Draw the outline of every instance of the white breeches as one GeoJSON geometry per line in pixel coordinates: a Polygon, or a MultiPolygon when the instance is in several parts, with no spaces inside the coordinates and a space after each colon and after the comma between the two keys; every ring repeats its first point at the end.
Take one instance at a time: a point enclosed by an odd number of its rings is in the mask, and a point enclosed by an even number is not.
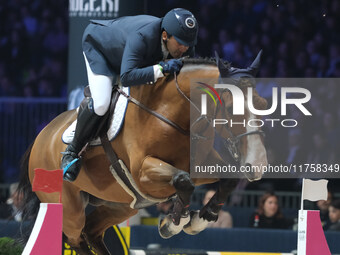
{"type": "Polygon", "coordinates": [[[93,72],[90,67],[87,59],[84,53],[83,53],[86,65],[87,72],[89,85],[91,93],[93,100],[94,111],[97,115],[102,116],[106,113],[109,107],[111,98],[112,87],[113,77],[111,76],[100,75],[93,73],[93,72]]]}

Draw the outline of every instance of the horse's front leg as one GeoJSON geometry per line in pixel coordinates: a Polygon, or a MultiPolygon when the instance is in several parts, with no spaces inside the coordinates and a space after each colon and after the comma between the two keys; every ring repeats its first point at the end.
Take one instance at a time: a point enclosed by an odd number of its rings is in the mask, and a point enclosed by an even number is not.
{"type": "Polygon", "coordinates": [[[218,215],[228,197],[231,193],[236,187],[239,181],[238,179],[220,179],[218,189],[214,195],[204,207],[199,211],[191,211],[191,220],[183,229],[185,233],[193,235],[197,234],[206,228],[207,228],[209,222],[216,222],[218,219],[218,215]]]}
{"type": "Polygon", "coordinates": [[[164,238],[169,238],[178,233],[183,229],[183,227],[189,223],[190,219],[189,205],[191,196],[194,190],[194,185],[190,178],[189,173],[179,170],[177,174],[173,178],[173,186],[175,187],[177,196],[174,202],[173,208],[168,215],[160,220],[159,225],[159,231],[160,235],[164,238]]]}
{"type": "MultiPolygon", "coordinates": [[[[183,229],[187,234],[196,235],[207,227],[209,222],[217,221],[219,213],[224,204],[231,193],[236,187],[240,179],[229,179],[220,179],[218,189],[214,195],[206,205],[199,211],[192,211],[190,221],[183,229]]],[[[210,165],[212,164],[208,162],[219,163],[220,166],[226,164],[215,150],[211,150],[206,160],[205,164],[210,165]]],[[[192,180],[197,184],[209,183],[212,180],[208,179],[197,179],[192,180]]]]}
{"type": "Polygon", "coordinates": [[[167,216],[161,219],[159,223],[159,233],[164,238],[169,238],[176,234],[178,234],[190,220],[189,209],[188,211],[191,196],[194,190],[194,183],[191,181],[189,173],[176,168],[161,160],[153,157],[147,157],[143,162],[140,177],[140,182],[141,186],[149,195],[159,197],[168,197],[176,193],[176,196],[173,207],[167,216]]]}

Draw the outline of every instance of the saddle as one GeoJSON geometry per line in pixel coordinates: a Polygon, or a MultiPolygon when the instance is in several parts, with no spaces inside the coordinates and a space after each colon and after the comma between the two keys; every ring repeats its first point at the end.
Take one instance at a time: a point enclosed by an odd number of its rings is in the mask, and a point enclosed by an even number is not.
{"type": "MultiPolygon", "coordinates": [[[[118,86],[114,86],[113,88],[110,106],[108,112],[104,115],[97,131],[93,134],[89,140],[89,146],[101,145],[101,142],[99,138],[100,133],[106,131],[111,142],[118,135],[121,128],[124,120],[128,102],[127,98],[117,93],[118,86]]],[[[75,120],[64,132],[62,136],[62,141],[66,144],[70,144],[73,139],[77,120],[75,120]]],[[[86,87],[84,90],[85,97],[79,106],[78,111],[81,112],[87,104],[91,96],[89,87],[86,87]]],[[[129,95],[129,88],[123,88],[119,89],[129,95]]]]}

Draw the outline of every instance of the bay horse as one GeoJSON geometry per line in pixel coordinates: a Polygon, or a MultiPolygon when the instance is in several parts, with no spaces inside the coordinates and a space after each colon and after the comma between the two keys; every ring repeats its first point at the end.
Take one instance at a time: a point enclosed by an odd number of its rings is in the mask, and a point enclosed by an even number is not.
{"type": "MultiPolygon", "coordinates": [[[[177,77],[166,77],[159,79],[155,85],[131,86],[130,95],[150,109],[166,117],[187,133],[182,132],[132,103],[128,104],[123,127],[111,144],[119,159],[123,162],[130,173],[137,187],[146,197],[164,201],[176,194],[173,210],[159,223],[159,231],[162,237],[168,238],[184,229],[188,234],[195,234],[204,229],[209,221],[217,219],[217,215],[227,197],[237,185],[238,179],[197,178],[192,180],[189,175],[190,165],[190,96],[190,80],[194,78],[217,79],[221,75],[229,76],[243,74],[252,76],[250,71],[255,71],[260,63],[258,57],[248,69],[237,69],[241,72],[234,72],[218,58],[218,64],[211,60],[193,59],[183,59],[184,65],[177,77]],[[219,188],[215,195],[199,213],[189,213],[190,197],[196,185],[216,182],[219,181],[219,188]]],[[[129,207],[134,200],[129,192],[122,187],[109,170],[110,164],[101,145],[88,148],[83,158],[83,164],[78,177],[74,182],[63,181],[62,201],[63,207],[63,233],[66,242],[80,254],[91,254],[91,248],[98,254],[110,254],[103,243],[102,236],[106,229],[113,225],[119,224],[137,213],[138,209],[129,207]],[[90,214],[85,215],[85,207],[89,204],[96,206],[90,214]]],[[[22,210],[36,213],[40,202],[49,203],[58,203],[59,195],[55,193],[48,194],[41,192],[32,193],[31,186],[34,176],[34,169],[39,168],[52,170],[60,168],[61,154],[67,146],[60,140],[63,133],[77,117],[76,109],[60,114],[41,131],[25,154],[22,166],[22,175],[18,190],[24,195],[22,210]]],[[[225,135],[225,138],[238,137],[240,143],[238,147],[243,164],[266,165],[267,161],[264,145],[258,128],[248,137],[249,130],[242,127],[231,127],[225,135]]],[[[225,164],[214,148],[199,157],[201,163],[214,159],[225,164]]],[[[222,97],[225,107],[229,108],[233,98],[227,91],[222,97]]],[[[251,176],[247,176],[249,180],[259,180],[263,174],[259,172],[251,176]]],[[[264,99],[254,93],[258,103],[258,108],[262,108],[264,99]]],[[[252,117],[247,109],[243,117],[248,119],[252,117]]],[[[208,139],[203,142],[212,144],[214,139],[208,139]]]]}

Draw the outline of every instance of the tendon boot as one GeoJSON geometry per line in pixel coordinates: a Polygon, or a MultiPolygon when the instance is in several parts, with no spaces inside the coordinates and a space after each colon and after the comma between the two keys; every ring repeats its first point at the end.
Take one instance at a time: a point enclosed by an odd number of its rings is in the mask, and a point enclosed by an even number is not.
{"type": "Polygon", "coordinates": [[[61,167],[64,171],[63,179],[72,182],[76,179],[79,173],[81,166],[81,157],[79,157],[79,153],[84,146],[92,137],[96,132],[102,116],[98,116],[93,109],[93,100],[91,97],[86,107],[78,114],[76,127],[73,141],[67,146],[62,158],[61,167]]]}

